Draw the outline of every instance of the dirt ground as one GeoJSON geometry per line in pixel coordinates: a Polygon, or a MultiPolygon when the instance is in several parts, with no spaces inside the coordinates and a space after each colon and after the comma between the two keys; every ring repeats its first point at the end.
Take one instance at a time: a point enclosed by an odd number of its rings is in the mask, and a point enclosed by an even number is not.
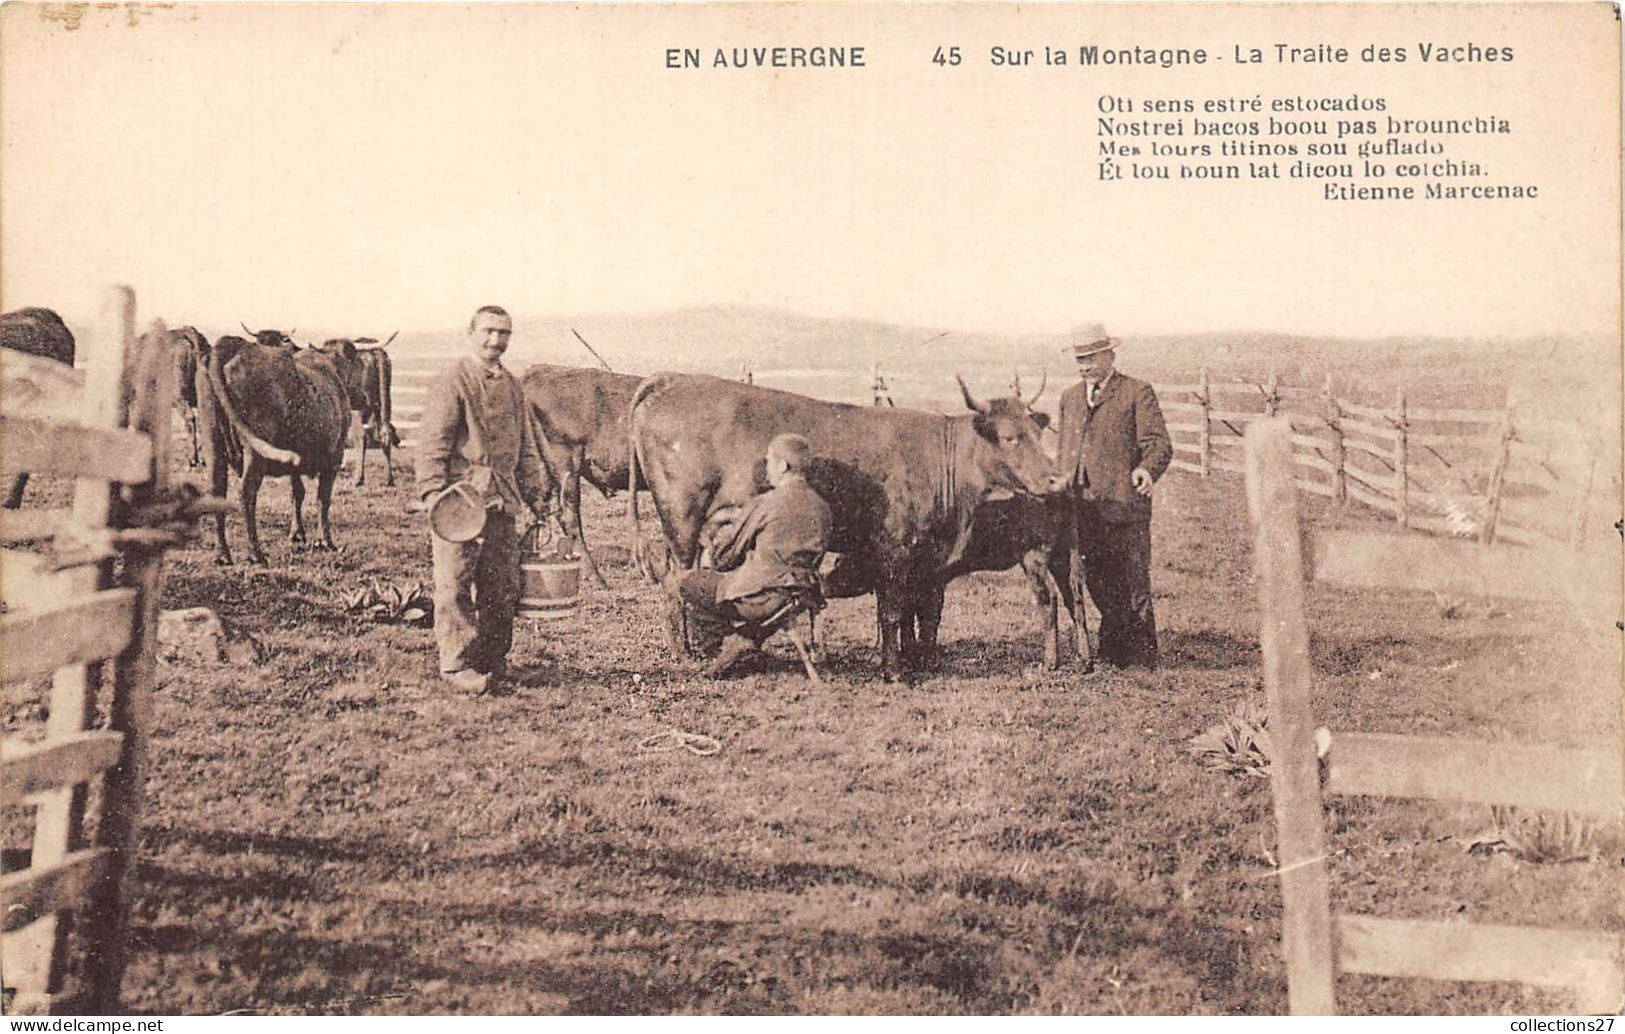
{"type": "MultiPolygon", "coordinates": [[[[1018,571],[968,577],[949,589],[941,670],[905,688],[878,679],[871,600],[835,601],[824,618],[827,685],[810,686],[783,642],[767,665],[715,682],[666,648],[659,598],[626,565],[625,499],[586,499],[588,529],[611,588],[589,588],[578,619],[520,627],[513,660],[534,670],[512,696],[463,698],[437,681],[430,632],[345,612],[344,600],[374,577],[407,584],[429,579],[428,534],[410,504],[409,452],[396,487],[341,485],[334,507],[338,555],[289,547],[286,483],[268,482],[260,503],[269,567],[213,565],[212,532],[170,556],[165,607],[209,606],[267,648],[263,664],[160,669],[139,857],[130,882],[134,925],[124,1001],[133,1013],[572,1013],[1273,1014],[1287,1009],[1268,782],[1205,770],[1185,744],[1241,701],[1262,702],[1247,523],[1240,477],[1170,474],[1158,490],[1154,578],[1165,666],[1156,673],[1045,671],[1029,592],[1018,571]],[[721,744],[714,756],[639,747],[666,730],[704,734],[721,744]]],[[[1311,598],[1317,720],[1336,728],[1574,744],[1618,742],[1619,639],[1580,630],[1560,607],[1473,602],[1447,618],[1433,596],[1314,589],[1311,598]]],[[[1333,805],[1333,905],[1395,917],[1625,929],[1618,889],[1622,850],[1617,825],[1591,831],[1590,860],[1541,865],[1466,850],[1491,821],[1487,809],[1358,800],[1333,805]]],[[[1349,1013],[1524,1013],[1565,1008],[1561,996],[1517,987],[1341,977],[1338,1004],[1349,1013]]],[[[7,732],[37,730],[42,708],[10,692],[4,714],[7,732]]],[[[25,813],[5,814],[6,847],[26,847],[25,813]]],[[[245,553],[241,518],[228,521],[235,554],[245,553]]],[[[1353,520],[1308,500],[1318,520],[1353,520]]]]}

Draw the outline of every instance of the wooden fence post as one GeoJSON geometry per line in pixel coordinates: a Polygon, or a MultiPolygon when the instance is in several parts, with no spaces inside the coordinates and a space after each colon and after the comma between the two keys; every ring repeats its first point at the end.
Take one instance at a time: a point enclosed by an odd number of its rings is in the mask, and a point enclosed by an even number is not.
{"type": "Polygon", "coordinates": [[[1280,406],[1279,383],[1278,373],[1273,364],[1269,372],[1266,387],[1264,401],[1264,416],[1273,416],[1278,415],[1280,406]]]}
{"type": "Polygon", "coordinates": [[[1510,459],[1510,446],[1514,436],[1514,427],[1510,393],[1499,431],[1499,445],[1487,490],[1486,513],[1480,533],[1480,540],[1485,546],[1493,543],[1502,503],[1506,472],[1510,459]]]}
{"type": "Polygon", "coordinates": [[[1395,427],[1397,431],[1393,454],[1394,474],[1396,481],[1396,519],[1401,528],[1409,526],[1408,500],[1408,429],[1406,388],[1401,384],[1396,393],[1396,407],[1395,427]]]}
{"type": "Polygon", "coordinates": [[[1200,476],[1207,477],[1211,474],[1212,448],[1210,425],[1211,395],[1208,368],[1204,366],[1200,368],[1199,377],[1200,426],[1199,437],[1199,456],[1200,476]]]}
{"type": "Polygon", "coordinates": [[[1323,388],[1323,402],[1327,416],[1326,421],[1332,432],[1332,443],[1330,485],[1334,502],[1345,506],[1348,501],[1346,479],[1346,452],[1340,403],[1334,392],[1333,376],[1328,372],[1323,388]]]}
{"type": "MultiPolygon", "coordinates": [[[[122,759],[105,775],[96,841],[111,851],[108,875],[89,895],[87,929],[83,932],[87,963],[87,1006],[96,1014],[118,1013],[119,992],[127,962],[128,895],[125,886],[138,843],[138,820],[141,809],[146,742],[150,727],[150,694],[156,673],[156,655],[164,549],[156,548],[127,556],[123,581],[142,592],[131,642],[113,666],[112,689],[108,703],[110,727],[125,734],[122,759]]],[[[162,322],[154,322],[125,364],[136,390],[125,422],[130,428],[150,435],[153,445],[153,477],[147,485],[133,487],[133,503],[162,503],[169,483],[171,416],[176,389],[169,352],[168,332],[162,322]]]]}
{"type": "Polygon", "coordinates": [[[1278,832],[1277,855],[1283,898],[1283,948],[1289,984],[1289,1007],[1293,1015],[1329,1015],[1335,1012],[1332,926],[1330,914],[1321,783],[1309,701],[1310,674],[1305,596],[1290,424],[1278,419],[1259,421],[1246,432],[1246,458],[1249,504],[1255,524],[1254,556],[1261,611],[1261,642],[1270,731],[1274,747],[1269,771],[1278,832]]]}

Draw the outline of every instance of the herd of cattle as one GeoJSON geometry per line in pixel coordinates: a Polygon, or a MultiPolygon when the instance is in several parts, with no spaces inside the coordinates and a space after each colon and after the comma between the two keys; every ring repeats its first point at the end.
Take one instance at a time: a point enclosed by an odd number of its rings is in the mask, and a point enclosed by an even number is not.
{"type": "MultiPolygon", "coordinates": [[[[1051,492],[1052,463],[1039,442],[1048,417],[1018,396],[979,401],[959,379],[967,411],[958,416],[836,403],[703,375],[661,373],[645,378],[599,370],[536,364],[521,377],[547,465],[556,480],[563,525],[602,584],[581,530],[580,493],[583,479],[607,495],[630,488],[633,554],[644,573],[673,591],[676,575],[700,562],[710,518],[763,490],[765,446],[778,433],[799,432],[813,446],[808,481],[831,506],[833,567],[826,575],[827,596],[875,595],[882,673],[890,679],[933,662],[946,585],[965,572],[1023,567],[1038,603],[1046,665],[1059,664],[1057,603],[1063,601],[1073,618],[1079,665],[1090,666],[1066,502],[1051,492]],[[663,567],[644,554],[637,529],[639,490],[652,498],[668,547],[663,567]]],[[[236,472],[251,561],[264,564],[254,509],[265,477],[289,477],[293,504],[292,541],[304,542],[304,477],[315,477],[321,522],[317,548],[334,548],[330,519],[332,490],[344,458],[352,411],[360,413],[362,429],[358,484],[364,483],[367,447],[378,444],[393,485],[390,341],[335,339],[303,348],[278,329],[208,340],[191,326],[167,334],[178,402],[192,442],[192,463],[205,469],[210,493],[225,497],[229,471],[236,472]]],[[[0,345],[72,364],[74,337],[55,312],[27,308],[0,317],[0,345]]],[[[216,517],[216,558],[230,564],[224,514],[216,517]]],[[[15,509],[23,496],[22,474],[5,503],[15,509]]]]}

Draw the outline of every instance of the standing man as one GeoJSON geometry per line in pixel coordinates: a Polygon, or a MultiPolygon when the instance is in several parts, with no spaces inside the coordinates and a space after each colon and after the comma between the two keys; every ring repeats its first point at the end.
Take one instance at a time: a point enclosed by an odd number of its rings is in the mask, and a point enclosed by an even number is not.
{"type": "Polygon", "coordinates": [[[1115,350],[1120,340],[1108,336],[1101,324],[1089,324],[1073,332],[1070,346],[1081,380],[1061,395],[1057,487],[1070,493],[1074,501],[1079,550],[1083,560],[1088,591],[1100,613],[1099,652],[1101,661],[1119,666],[1136,665],[1154,669],[1157,662],[1157,640],[1150,580],[1152,488],[1172,460],[1171,442],[1152,386],[1114,371],[1115,350]]]}
{"type": "Polygon", "coordinates": [[[431,531],[435,599],[434,623],[442,678],[462,691],[479,694],[506,677],[514,616],[521,589],[520,547],[516,522],[527,510],[539,520],[548,484],[520,384],[500,361],[509,344],[513,324],[507,312],[495,305],[477,309],[467,328],[468,355],[438,375],[429,389],[418,432],[415,488],[426,505],[454,484],[462,483],[484,502],[486,511],[483,531],[472,541],[452,543],[431,531]]]}
{"type": "MultiPolygon", "coordinates": [[[[723,643],[738,621],[759,621],[773,615],[797,593],[819,593],[818,572],[827,544],[832,522],[829,506],[807,483],[803,474],[810,456],[809,442],[798,434],[782,434],[771,440],[766,453],[766,476],[771,488],[751,499],[733,520],[720,528],[712,544],[714,570],[697,569],[684,577],[680,585],[680,602],[687,627],[692,628],[691,649],[701,656],[711,656],[723,643]]],[[[738,654],[720,658],[711,670],[719,674],[738,654]]],[[[741,650],[758,644],[740,643],[741,650]]]]}

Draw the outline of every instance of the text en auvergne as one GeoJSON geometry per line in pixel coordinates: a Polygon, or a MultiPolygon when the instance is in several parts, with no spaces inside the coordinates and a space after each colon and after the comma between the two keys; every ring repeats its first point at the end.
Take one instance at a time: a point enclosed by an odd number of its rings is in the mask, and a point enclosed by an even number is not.
{"type": "Polygon", "coordinates": [[[866,48],[861,45],[835,46],[826,45],[800,46],[791,45],[700,48],[666,48],[664,52],[664,68],[671,69],[727,68],[741,69],[762,68],[866,68],[866,48]]]}

